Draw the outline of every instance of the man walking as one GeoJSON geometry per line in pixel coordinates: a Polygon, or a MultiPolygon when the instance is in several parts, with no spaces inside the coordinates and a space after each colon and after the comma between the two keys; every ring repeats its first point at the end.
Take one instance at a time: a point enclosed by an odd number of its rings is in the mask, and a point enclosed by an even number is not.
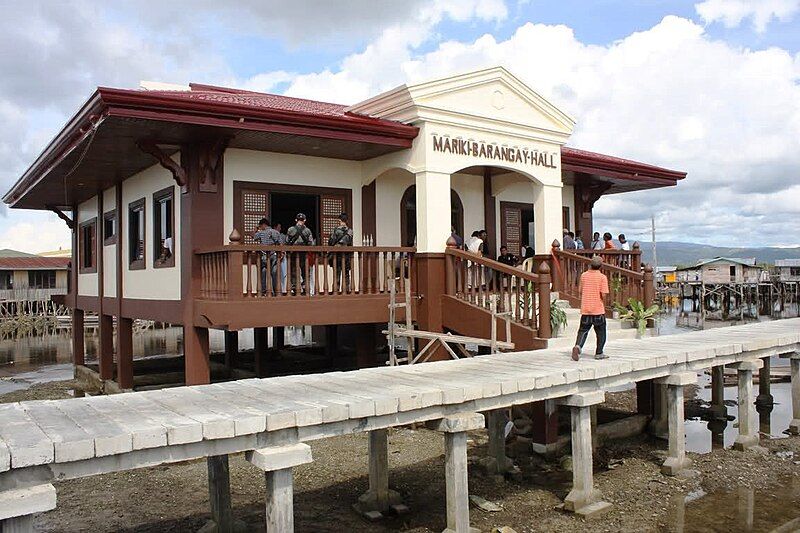
{"type": "Polygon", "coordinates": [[[575,345],[572,350],[572,359],[578,361],[584,344],[587,339],[589,331],[594,326],[597,341],[595,359],[603,359],[607,357],[603,352],[607,334],[606,327],[605,309],[603,297],[609,293],[608,279],[601,271],[602,261],[600,257],[596,255],[591,259],[591,269],[581,274],[579,289],[581,296],[581,316],[579,329],[575,345]]]}
{"type": "MultiPolygon", "coordinates": [[[[347,253],[331,253],[328,260],[329,264],[333,267],[337,286],[336,290],[340,292],[342,289],[342,279],[344,279],[345,292],[349,293],[351,289],[351,270],[352,260],[349,252],[347,253]],[[338,276],[336,273],[337,267],[339,270],[338,276]]],[[[328,245],[333,247],[337,246],[352,247],[353,243],[353,235],[352,231],[348,226],[348,215],[342,212],[338,218],[339,224],[331,234],[328,241],[328,245]]]]}

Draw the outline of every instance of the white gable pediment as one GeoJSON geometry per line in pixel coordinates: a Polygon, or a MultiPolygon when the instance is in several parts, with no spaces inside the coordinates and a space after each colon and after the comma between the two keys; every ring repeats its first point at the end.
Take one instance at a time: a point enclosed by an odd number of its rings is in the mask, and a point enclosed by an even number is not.
{"type": "Polygon", "coordinates": [[[515,77],[501,66],[410,86],[401,86],[393,90],[351,107],[350,111],[408,123],[431,122],[440,122],[472,128],[502,131],[530,137],[548,137],[564,141],[573,132],[574,120],[515,77]]]}

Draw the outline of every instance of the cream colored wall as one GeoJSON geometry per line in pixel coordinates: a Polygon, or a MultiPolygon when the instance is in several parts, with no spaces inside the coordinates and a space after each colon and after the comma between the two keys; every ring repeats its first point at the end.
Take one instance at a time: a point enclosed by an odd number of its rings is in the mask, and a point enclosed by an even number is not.
{"type": "MultiPolygon", "coordinates": [[[[98,273],[86,274],[82,274],[78,273],[78,294],[82,296],[98,296],[98,273]]],[[[98,216],[97,207],[97,198],[96,196],[78,205],[78,216],[77,218],[78,228],[80,228],[80,224],[98,216]]],[[[76,257],[80,258],[80,251],[82,244],[80,241],[80,232],[79,234],[79,242],[76,257]]],[[[80,259],[78,259],[77,264],[80,265],[80,259]]],[[[98,219],[98,226],[100,221],[98,219]]]]}
{"type": "MultiPolygon", "coordinates": [[[[103,245],[103,273],[104,297],[112,297],[116,296],[116,245],[103,245]]],[[[115,188],[109,188],[103,192],[103,205],[104,213],[116,209],[116,193],[115,188]]],[[[99,235],[103,232],[102,221],[98,229],[99,235]]],[[[119,229],[118,217],[117,219],[117,233],[119,229]]],[[[102,234],[101,238],[106,238],[102,234]]],[[[119,234],[116,239],[120,239],[119,234]]]]}
{"type": "Polygon", "coordinates": [[[466,239],[472,232],[480,229],[484,229],[485,223],[485,214],[483,198],[484,193],[483,188],[483,177],[478,175],[460,174],[458,173],[451,176],[451,188],[458,193],[462,201],[464,209],[464,235],[461,236],[466,239]]]}
{"type": "Polygon", "coordinates": [[[576,230],[575,223],[575,212],[574,189],[573,185],[563,185],[562,190],[562,206],[570,208],[569,209],[570,216],[569,221],[569,227],[567,228],[574,232],[576,230]]]}
{"type": "Polygon", "coordinates": [[[233,227],[233,181],[241,181],[341,188],[352,190],[352,226],[355,244],[360,244],[362,235],[361,214],[361,196],[362,178],[360,162],[334,159],[238,149],[230,149],[225,152],[224,170],[224,202],[225,206],[223,236],[225,243],[233,227]]]}
{"type": "Polygon", "coordinates": [[[400,203],[406,189],[415,183],[415,178],[413,174],[399,169],[395,169],[385,173],[378,178],[376,182],[376,244],[380,246],[401,246],[401,226],[400,203]]]}
{"type": "MultiPolygon", "coordinates": [[[[123,181],[122,190],[122,203],[121,214],[124,228],[129,228],[128,207],[131,202],[145,198],[145,270],[130,270],[128,266],[129,250],[126,230],[118,236],[122,238],[123,276],[123,298],[180,300],[181,284],[180,264],[182,251],[180,247],[180,190],[175,184],[170,172],[157,164],[123,181]],[[153,193],[171,186],[174,190],[174,232],[175,266],[167,268],[153,268],[153,193]]],[[[179,154],[175,154],[173,158],[179,158],[179,154]]]]}

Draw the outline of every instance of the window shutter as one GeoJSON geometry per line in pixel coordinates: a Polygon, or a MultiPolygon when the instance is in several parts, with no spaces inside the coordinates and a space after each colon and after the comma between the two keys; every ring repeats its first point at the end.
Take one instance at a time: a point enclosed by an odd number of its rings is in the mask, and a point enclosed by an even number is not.
{"type": "Polygon", "coordinates": [[[501,207],[501,232],[502,230],[501,239],[502,243],[506,245],[512,254],[519,254],[521,246],[521,225],[522,221],[521,210],[519,207],[508,206],[506,205],[501,207]]]}
{"type": "Polygon", "coordinates": [[[89,226],[91,248],[90,257],[90,267],[97,267],[97,243],[96,236],[97,234],[96,229],[97,227],[95,223],[89,226]]]}
{"type": "Polygon", "coordinates": [[[259,222],[261,218],[268,217],[268,211],[269,199],[268,192],[264,191],[250,190],[242,191],[241,202],[241,220],[237,221],[243,237],[243,243],[250,244],[254,243],[252,234],[256,231],[259,222]]]}
{"type": "Polygon", "coordinates": [[[339,224],[339,217],[341,213],[345,212],[346,202],[345,194],[326,194],[321,194],[320,202],[321,234],[319,244],[327,245],[330,235],[339,224]]]}

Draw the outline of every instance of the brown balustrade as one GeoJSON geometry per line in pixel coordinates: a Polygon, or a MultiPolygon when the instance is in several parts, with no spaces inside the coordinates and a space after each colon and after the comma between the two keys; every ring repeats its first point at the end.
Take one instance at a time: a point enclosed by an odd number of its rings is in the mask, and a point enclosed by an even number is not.
{"type": "Polygon", "coordinates": [[[615,303],[625,306],[630,298],[640,300],[647,306],[652,305],[654,293],[652,268],[648,266],[641,267],[641,254],[637,247],[633,251],[610,250],[560,250],[558,244],[554,243],[552,253],[554,269],[553,277],[557,279],[557,286],[562,298],[568,299],[574,305],[580,305],[580,275],[589,269],[592,255],[598,255],[604,260],[600,270],[608,277],[610,291],[605,300],[606,309],[611,311],[615,303]],[[631,267],[620,266],[629,264],[631,267]]]}
{"type": "Polygon", "coordinates": [[[406,285],[412,282],[414,247],[270,246],[231,244],[231,245],[195,250],[200,262],[200,298],[232,300],[238,299],[315,298],[338,297],[352,295],[389,294],[391,278],[396,279],[397,294],[404,294],[406,285]]]}
{"type": "Polygon", "coordinates": [[[539,330],[539,338],[550,338],[550,321],[549,317],[550,301],[550,283],[549,268],[544,262],[536,274],[451,247],[446,249],[446,294],[490,311],[491,298],[497,297],[497,312],[508,313],[512,321],[539,330]],[[538,319],[541,310],[546,320],[538,319]]]}

